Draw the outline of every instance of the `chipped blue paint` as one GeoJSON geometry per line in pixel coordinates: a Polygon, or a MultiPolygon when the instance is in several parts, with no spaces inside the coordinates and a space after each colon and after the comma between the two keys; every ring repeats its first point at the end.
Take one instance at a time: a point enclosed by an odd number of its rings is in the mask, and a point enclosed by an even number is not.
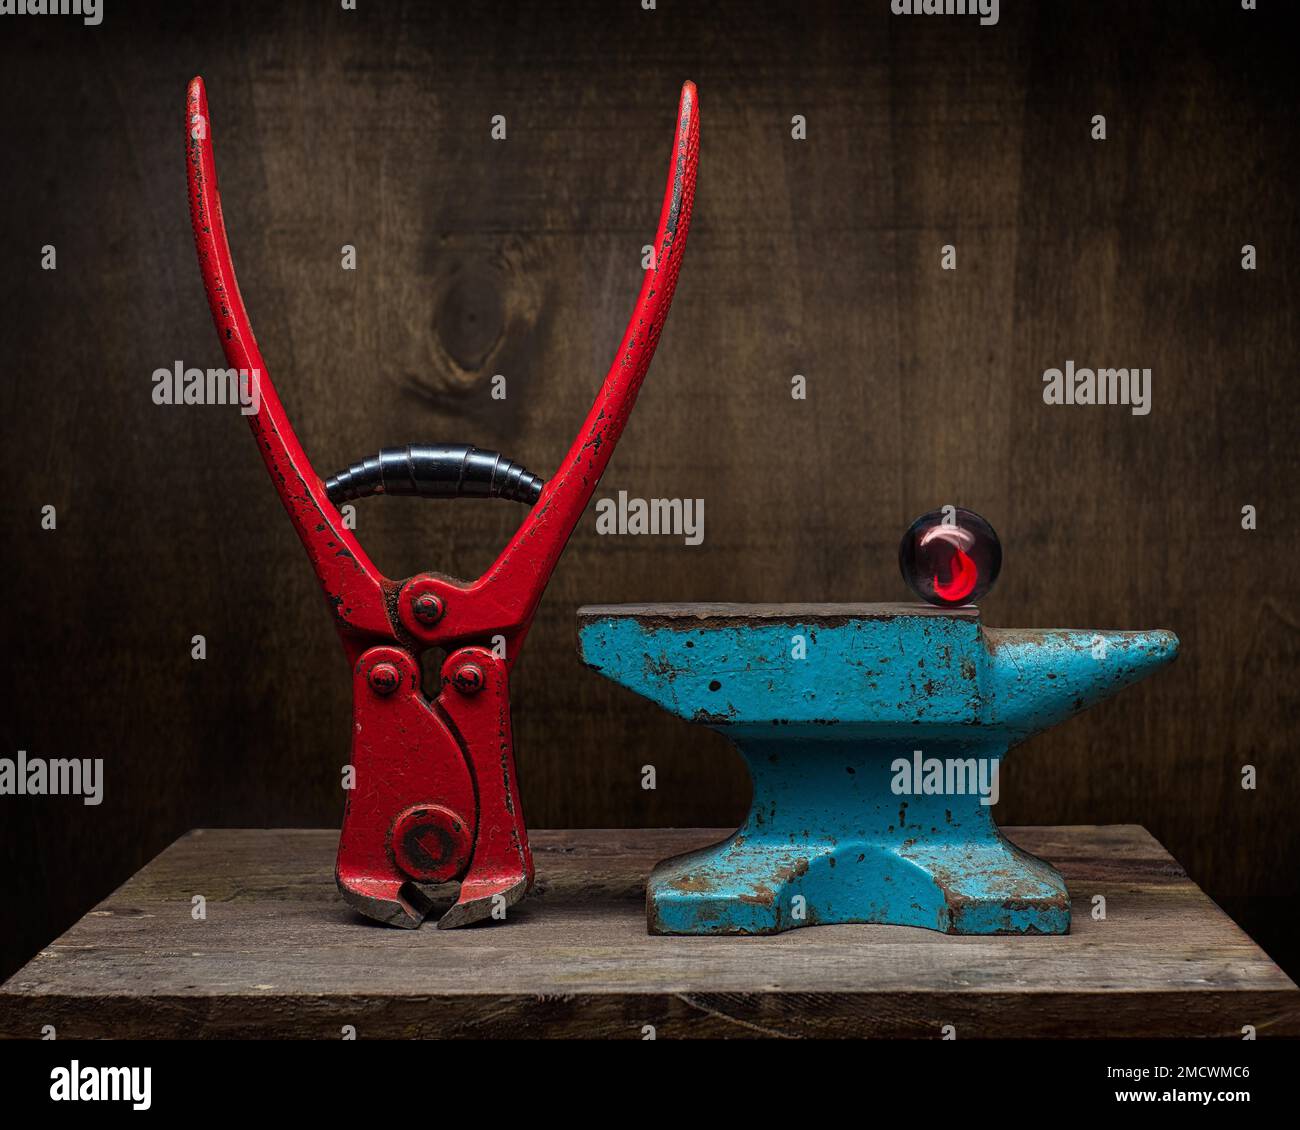
{"type": "Polygon", "coordinates": [[[1175,658],[1178,642],[1173,633],[984,629],[974,609],[943,610],[917,605],[795,606],[653,605],[581,608],[579,642],[585,663],[684,719],[709,725],[736,743],[754,782],[751,809],[742,827],[723,843],[659,863],[647,884],[650,931],[668,934],[772,933],[804,925],[851,922],[895,923],[961,934],[1068,932],[1071,902],[1059,871],[1006,841],[991,817],[997,768],[1009,747],[1130,685],[1175,658]]]}

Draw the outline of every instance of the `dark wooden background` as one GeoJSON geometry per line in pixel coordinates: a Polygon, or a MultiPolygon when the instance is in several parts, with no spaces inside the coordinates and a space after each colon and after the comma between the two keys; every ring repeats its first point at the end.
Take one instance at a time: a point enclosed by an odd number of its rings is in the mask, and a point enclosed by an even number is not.
{"type": "MultiPolygon", "coordinates": [[[[600,492],[705,498],[706,540],[597,537],[590,511],[556,574],[517,673],[515,723],[526,813],[532,826],[725,825],[743,814],[746,778],[721,738],[680,724],[579,666],[574,608],[606,600],[902,600],[896,541],[914,515],[949,501],[982,511],[1003,536],[1006,568],[984,611],[994,626],[1171,627],[1183,640],[1174,668],[1030,743],[1009,760],[998,815],[1003,824],[1141,823],[1276,956],[1295,969],[1300,821],[1296,819],[1300,568],[1295,541],[1299,118],[1293,32],[1275,3],[1004,0],[997,27],[958,17],[891,17],[887,0],[765,4],[747,0],[498,4],[134,3],[105,2],[105,23],[9,16],[0,29],[0,248],[3,290],[5,755],[104,757],[105,802],[0,797],[6,887],[0,972],[7,973],[179,834],[196,825],[337,825],[349,718],[348,675],[315,583],[241,419],[232,409],[156,407],[150,399],[155,368],[220,363],[191,245],[184,178],[183,95],[192,73],[207,77],[228,220],[244,293],[271,369],[316,466],[327,473],[386,444],[445,439],[500,449],[546,476],[564,451],[617,346],[660,202],[680,81],[699,83],[703,142],[696,216],[676,303],[648,383],[600,492]],[[1154,368],[1153,412],[1044,406],[1040,373],[1065,362],[1154,368]],[[958,271],[940,271],[940,246],[958,247],[958,271]],[[1242,244],[1258,246],[1259,270],[1240,270],[1242,244]],[[508,376],[508,400],[490,399],[491,374],[508,376]],[[491,115],[507,116],[508,140],[489,140],[491,115]],[[40,530],[42,505],[58,506],[58,531],[40,530]],[[808,376],[808,400],[789,398],[793,373],[808,376]],[[658,767],[658,791],[639,788],[644,763],[658,767]],[[341,245],[357,247],[358,270],[339,269],[341,245]],[[1108,140],[1089,138],[1094,113],[1108,117],[1108,140]],[[58,271],[39,269],[45,243],[57,246],[58,271]],[[1240,529],[1244,504],[1258,507],[1259,530],[1240,529]],[[1242,765],[1257,766],[1258,790],[1239,787],[1242,765]],[[207,636],[207,660],[190,660],[193,634],[207,636]],[[808,140],[790,139],[793,114],[806,115],[808,140]]],[[[520,516],[507,505],[378,500],[360,506],[359,536],[390,575],[433,567],[472,576],[490,561],[520,516]]]]}

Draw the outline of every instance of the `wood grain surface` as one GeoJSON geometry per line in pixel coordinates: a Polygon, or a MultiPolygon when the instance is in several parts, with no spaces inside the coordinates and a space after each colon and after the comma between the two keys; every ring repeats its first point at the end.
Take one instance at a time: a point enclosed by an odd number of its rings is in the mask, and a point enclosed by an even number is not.
{"type": "Polygon", "coordinates": [[[1013,841],[1062,868],[1075,906],[1071,934],[1060,937],[956,937],[904,926],[826,926],[767,937],[656,937],[646,934],[643,880],[657,859],[718,840],[723,829],[537,832],[537,887],[504,923],[451,931],[390,929],[359,918],[339,899],[331,876],[336,834],[317,830],[196,830],[176,842],[0,989],[0,1035],[23,1037],[53,1023],[60,1037],[339,1037],[342,1025],[354,1024],[358,1037],[521,1037],[642,1038],[645,1024],[660,1038],[705,1037],[893,1036],[940,1039],[943,1024],[956,1025],[958,1038],[1054,1036],[1222,1036],[1240,1039],[1243,1025],[1255,1025],[1259,1037],[1300,1034],[1300,990],[1190,880],[1144,828],[1113,826],[1009,829],[1013,841]],[[206,918],[195,921],[190,910],[196,893],[206,898],[206,918]],[[1105,921],[1090,917],[1095,895],[1106,897],[1105,921]]]}
{"type": "MultiPolygon", "coordinates": [[[[1192,0],[1005,2],[995,28],[960,17],[891,17],[887,0],[659,0],[452,3],[172,2],[110,4],[99,28],[58,17],[6,21],[0,45],[0,370],[4,379],[3,604],[6,703],[1,754],[105,759],[105,802],[0,796],[0,845],[7,868],[0,973],[11,971],[177,836],[193,826],[328,826],[340,819],[349,712],[348,673],[306,560],[236,412],[153,404],[155,368],[222,363],[195,264],[186,206],[182,112],[186,80],[205,75],[233,250],[258,339],[308,452],[325,475],[390,443],[454,441],[498,449],[545,477],[565,450],[618,344],[657,214],[681,81],[698,82],[703,132],[698,202],[676,303],[636,411],[598,494],[705,499],[705,539],[599,536],[589,511],[556,573],[513,681],[523,808],[534,826],[715,826],[740,820],[748,782],[722,737],[691,729],[580,666],[574,640],[578,604],[629,601],[865,602],[904,599],[896,542],[916,515],[949,502],[979,510],[1002,535],[1006,565],[983,610],[992,627],[1173,628],[1183,643],[1176,666],[1019,750],[1003,779],[1003,823],[1141,823],[1283,963],[1298,968],[1300,597],[1290,514],[1300,470],[1297,403],[1300,116],[1290,5],[1192,0]],[[1152,411],[1044,405],[1041,372],[1067,362],[1153,368],[1152,411]],[[1243,244],[1257,246],[1258,270],[1241,270],[1243,244]],[[1107,115],[1107,140],[1090,138],[1092,115],[1107,115]],[[44,245],[57,247],[57,271],[39,269],[44,245]],[[807,400],[791,400],[792,375],[807,377],[807,400]],[[1258,507],[1259,529],[1240,528],[1245,504],[1258,507]],[[356,247],[357,270],[339,269],[342,246],[356,247]],[[57,506],[57,530],[40,528],[42,506],[57,506]],[[507,377],[507,399],[491,399],[492,375],[507,377]],[[506,116],[507,140],[489,138],[495,114],[506,116]],[[658,789],[641,789],[643,765],[656,766],[658,789]]],[[[519,520],[511,506],[376,498],[358,506],[358,535],[385,571],[478,574],[519,520]]]]}

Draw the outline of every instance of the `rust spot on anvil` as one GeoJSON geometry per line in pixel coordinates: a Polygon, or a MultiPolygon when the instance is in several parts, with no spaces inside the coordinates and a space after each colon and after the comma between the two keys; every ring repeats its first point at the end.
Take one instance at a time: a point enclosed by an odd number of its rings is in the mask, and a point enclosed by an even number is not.
{"type": "Polygon", "coordinates": [[[810,868],[807,858],[800,857],[792,866],[779,868],[774,873],[774,877],[782,884],[787,883],[806,874],[810,868]]]}

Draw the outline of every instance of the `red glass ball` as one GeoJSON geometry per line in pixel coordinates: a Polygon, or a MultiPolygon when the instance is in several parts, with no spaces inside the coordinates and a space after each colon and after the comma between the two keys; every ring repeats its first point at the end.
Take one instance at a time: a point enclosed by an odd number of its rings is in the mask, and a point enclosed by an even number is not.
{"type": "Polygon", "coordinates": [[[988,522],[975,512],[959,507],[946,507],[923,515],[914,522],[902,538],[899,551],[900,570],[909,588],[924,601],[943,607],[953,607],[977,603],[991,589],[1001,568],[1002,552],[998,536],[988,522]]]}

